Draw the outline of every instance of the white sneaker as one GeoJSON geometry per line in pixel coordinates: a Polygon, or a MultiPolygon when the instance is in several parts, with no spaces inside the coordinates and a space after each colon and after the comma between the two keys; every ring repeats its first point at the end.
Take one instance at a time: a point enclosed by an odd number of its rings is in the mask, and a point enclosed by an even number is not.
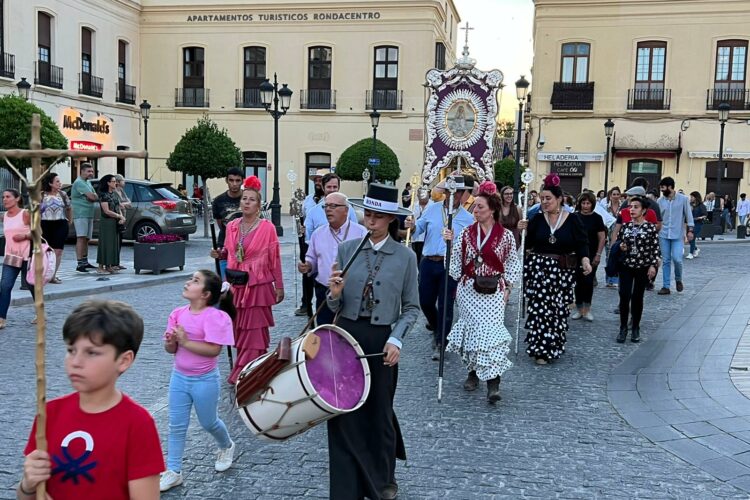
{"type": "Polygon", "coordinates": [[[581,313],[577,310],[573,310],[570,315],[571,319],[576,320],[581,318],[582,317],[581,313]]]}
{"type": "Polygon", "coordinates": [[[215,470],[218,472],[222,472],[228,470],[231,466],[233,462],[234,455],[235,449],[235,443],[231,440],[231,447],[224,449],[219,449],[217,455],[217,459],[215,463],[215,470]]]}
{"type": "Polygon", "coordinates": [[[583,317],[586,321],[593,322],[594,320],[594,318],[591,312],[590,311],[583,315],[583,317]]]}
{"type": "Polygon", "coordinates": [[[183,483],[183,477],[181,472],[175,472],[171,470],[167,470],[161,474],[160,479],[160,492],[166,491],[183,483]]]}
{"type": "Polygon", "coordinates": [[[686,257],[686,259],[691,260],[694,258],[694,254],[693,253],[689,253],[686,257]]]}
{"type": "Polygon", "coordinates": [[[694,257],[698,257],[700,253],[700,248],[696,248],[695,252],[694,253],[694,257]]]}

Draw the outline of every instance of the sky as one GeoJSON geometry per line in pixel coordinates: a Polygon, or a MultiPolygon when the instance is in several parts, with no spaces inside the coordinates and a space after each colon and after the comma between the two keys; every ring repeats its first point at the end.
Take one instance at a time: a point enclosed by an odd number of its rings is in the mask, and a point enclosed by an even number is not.
{"type": "MultiPolygon", "coordinates": [[[[498,69],[503,72],[505,88],[499,95],[501,100],[500,119],[513,120],[519,103],[515,97],[515,82],[521,75],[525,75],[527,80],[531,81],[530,73],[533,57],[532,35],[534,6],[532,0],[453,0],[462,20],[462,28],[468,22],[474,29],[469,32],[469,40],[470,56],[477,60],[477,68],[483,70],[498,69]]],[[[459,30],[457,49],[460,54],[463,49],[465,30],[459,30]]]]}

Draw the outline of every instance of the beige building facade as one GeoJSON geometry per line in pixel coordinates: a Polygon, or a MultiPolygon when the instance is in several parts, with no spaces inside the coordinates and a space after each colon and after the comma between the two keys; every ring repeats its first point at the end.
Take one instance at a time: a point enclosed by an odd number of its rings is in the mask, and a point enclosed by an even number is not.
{"type": "Polygon", "coordinates": [[[634,177],[645,176],[653,187],[665,176],[675,177],[677,188],[690,192],[722,191],[736,199],[739,193],[750,190],[750,95],[747,71],[747,55],[750,38],[750,3],[745,0],[586,0],[535,0],[533,81],[528,122],[529,164],[539,179],[551,171],[558,171],[567,191],[576,194],[583,188],[595,190],[628,185],[634,177]],[[725,168],[718,168],[720,129],[717,107],[724,101],[732,106],[724,137],[725,168]],[[615,123],[609,155],[604,124],[609,118],[615,123]],[[607,157],[611,165],[606,172],[607,157]]]}
{"type": "MultiPolygon", "coordinates": [[[[295,187],[309,188],[308,173],[316,168],[333,167],[346,147],[373,134],[369,114],[375,107],[381,115],[376,135],[396,152],[402,169],[401,185],[421,169],[424,147],[425,73],[433,67],[444,68],[453,64],[460,17],[452,0],[355,0],[242,2],[238,1],[92,0],[18,2],[0,0],[4,28],[2,54],[13,54],[14,71],[0,74],[0,93],[16,92],[16,83],[24,76],[32,85],[30,98],[55,120],[74,148],[142,150],[146,139],[138,105],[145,99],[152,105],[148,122],[149,179],[193,186],[194,179],[167,170],[166,159],[183,134],[205,113],[226,130],[242,151],[245,171],[263,179],[266,199],[270,199],[274,170],[278,171],[284,212],[292,193],[291,172],[296,176],[295,187]],[[279,165],[274,160],[274,122],[260,103],[259,84],[275,75],[293,91],[290,110],[279,120],[279,165]]],[[[144,178],[143,161],[98,160],[97,175],[119,172],[130,178],[144,178]]],[[[76,164],[56,168],[67,183],[76,177],[76,164]]],[[[361,195],[361,182],[344,183],[344,192],[361,195]]],[[[213,195],[225,189],[222,179],[208,183],[213,195]]]]}

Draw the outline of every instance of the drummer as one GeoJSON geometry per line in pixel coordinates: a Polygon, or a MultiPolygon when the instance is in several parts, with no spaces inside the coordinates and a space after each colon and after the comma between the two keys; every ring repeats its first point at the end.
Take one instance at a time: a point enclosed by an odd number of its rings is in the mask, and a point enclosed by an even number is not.
{"type": "Polygon", "coordinates": [[[384,353],[383,357],[367,357],[371,376],[371,388],[366,402],[358,410],[327,421],[330,465],[330,499],[396,499],[398,488],[395,478],[396,458],[406,460],[404,444],[392,404],[397,383],[399,355],[403,339],[419,315],[416,262],[413,253],[394,239],[398,231],[398,215],[411,214],[408,210],[399,207],[399,193],[397,187],[371,183],[365,199],[350,199],[351,204],[364,209],[364,225],[370,233],[369,239],[343,278],[340,271],[353,255],[361,241],[346,241],[340,245],[334,271],[329,280],[328,307],[338,315],[337,325],[352,334],[366,354],[384,353]]]}

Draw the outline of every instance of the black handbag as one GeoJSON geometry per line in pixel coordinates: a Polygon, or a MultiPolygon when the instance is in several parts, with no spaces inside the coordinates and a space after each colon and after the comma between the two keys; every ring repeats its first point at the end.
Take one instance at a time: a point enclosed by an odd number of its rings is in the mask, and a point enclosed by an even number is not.
{"type": "Polygon", "coordinates": [[[227,268],[225,272],[226,281],[231,284],[237,286],[246,286],[249,280],[249,276],[248,272],[240,270],[231,269],[227,268]]]}
{"type": "Polygon", "coordinates": [[[474,279],[473,286],[476,291],[481,294],[494,294],[498,290],[500,275],[495,275],[493,276],[475,276],[474,279]]]}

